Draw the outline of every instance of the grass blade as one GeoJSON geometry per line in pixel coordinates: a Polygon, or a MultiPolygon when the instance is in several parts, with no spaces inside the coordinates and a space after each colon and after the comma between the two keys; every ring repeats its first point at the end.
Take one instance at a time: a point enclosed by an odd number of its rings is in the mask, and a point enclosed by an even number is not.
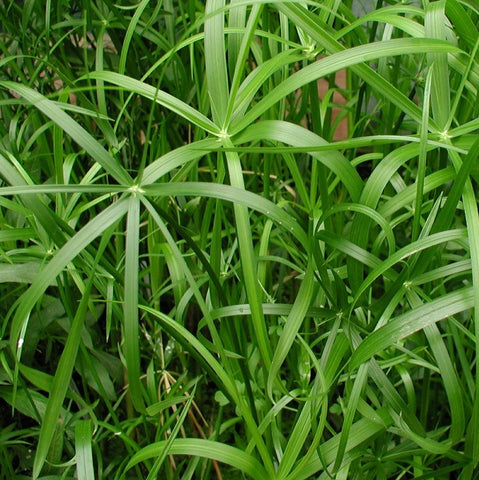
{"type": "Polygon", "coordinates": [[[38,479],[48,454],[55,431],[64,399],[69,386],[81,338],[81,333],[90,300],[90,295],[93,279],[92,274],[83,294],[76,314],[73,320],[70,331],[53,380],[44,417],[41,426],[39,438],[33,466],[33,478],[38,479]]]}
{"type": "MultiPolygon", "coordinates": [[[[267,140],[271,140],[285,143],[294,146],[309,147],[307,146],[316,147],[319,145],[328,145],[328,142],[312,132],[298,125],[295,125],[287,122],[274,120],[270,121],[266,120],[257,123],[253,126],[247,129],[235,140],[239,142],[246,142],[267,140]]],[[[358,173],[340,152],[327,151],[320,154],[313,151],[309,153],[316,159],[336,174],[346,187],[354,201],[358,200],[363,187],[363,183],[358,173]]]]}
{"type": "MultiPolygon", "coordinates": [[[[170,449],[170,453],[174,455],[192,455],[216,460],[235,467],[253,478],[268,478],[268,474],[260,463],[251,456],[234,447],[210,440],[189,438],[185,439],[175,439],[172,443],[170,449]]],[[[150,458],[156,457],[166,447],[166,440],[150,445],[139,452],[128,463],[127,468],[130,468],[136,464],[150,458]]]]}
{"type": "Polygon", "coordinates": [[[226,55],[224,27],[224,13],[222,9],[225,5],[225,0],[207,0],[205,10],[206,19],[204,25],[205,37],[204,41],[205,57],[205,64],[208,93],[211,103],[212,114],[215,124],[219,126],[222,131],[225,127],[226,114],[229,96],[229,90],[226,55]]]}
{"type": "Polygon", "coordinates": [[[105,210],[87,224],[74,236],[56,253],[52,259],[41,271],[37,276],[30,287],[19,299],[18,306],[11,324],[11,331],[10,340],[13,351],[17,352],[17,359],[20,358],[24,337],[19,336],[26,331],[29,315],[35,304],[40,298],[48,287],[71,261],[82,252],[84,248],[107,229],[121,218],[127,211],[128,206],[127,202],[123,200],[119,200],[105,210]]]}
{"type": "MultiPolygon", "coordinates": [[[[441,131],[445,131],[447,127],[450,113],[450,90],[447,53],[428,53],[427,56],[429,67],[432,71],[431,96],[431,105],[433,117],[441,131]]],[[[440,0],[433,2],[427,2],[425,12],[425,33],[426,37],[442,40],[446,40],[446,33],[445,0],[440,0]]]]}
{"type": "Polygon", "coordinates": [[[92,137],[88,132],[58,107],[59,106],[39,93],[23,85],[8,81],[1,81],[0,85],[16,93],[24,98],[53,121],[61,128],[77,143],[119,183],[125,185],[130,185],[132,182],[131,178],[126,171],[117,160],[108,153],[99,142],[92,137]]]}
{"type": "Polygon", "coordinates": [[[181,116],[193,124],[211,133],[218,134],[220,130],[214,123],[205,116],[179,99],[167,93],[144,82],[115,72],[105,71],[97,71],[89,73],[88,77],[90,79],[101,80],[118,86],[125,90],[135,92],[167,108],[181,116]]]}
{"type": "Polygon", "coordinates": [[[77,471],[77,476],[78,480],[95,480],[95,476],[93,467],[92,444],[92,426],[90,420],[81,420],[76,423],[75,430],[75,444],[77,471]]]}
{"type": "Polygon", "coordinates": [[[278,373],[285,359],[289,352],[310,305],[314,292],[314,261],[310,258],[307,264],[308,266],[303,280],[300,287],[296,298],[287,319],[275,350],[273,356],[269,370],[267,380],[267,393],[272,398],[273,383],[277,380],[278,373]]]}
{"type": "Polygon", "coordinates": [[[138,308],[139,253],[140,207],[140,200],[136,195],[132,195],[128,202],[128,207],[126,233],[126,246],[124,288],[124,352],[129,385],[129,392],[134,406],[139,412],[143,412],[145,407],[142,395],[143,388],[140,381],[140,367],[139,328],[138,321],[139,317],[138,308]]]}
{"type": "MultiPolygon", "coordinates": [[[[234,207],[236,227],[240,251],[243,279],[249,303],[251,307],[251,313],[253,328],[260,353],[266,369],[270,369],[271,359],[271,348],[264,318],[264,314],[262,308],[262,295],[259,288],[258,281],[257,260],[253,245],[250,222],[247,209],[239,203],[235,203],[234,207]]],[[[233,187],[243,190],[245,189],[244,184],[241,163],[238,155],[233,152],[227,152],[226,155],[229,174],[231,183],[233,187]]],[[[222,143],[226,146],[231,146],[231,142],[225,139],[222,143]]]]}
{"type": "Polygon", "coordinates": [[[447,294],[441,297],[401,315],[392,320],[387,324],[372,333],[360,344],[351,357],[350,365],[350,369],[353,370],[366,361],[381,351],[393,345],[400,340],[430,325],[454,315],[469,310],[474,306],[475,300],[475,295],[473,287],[468,287],[458,291],[447,294]]]}

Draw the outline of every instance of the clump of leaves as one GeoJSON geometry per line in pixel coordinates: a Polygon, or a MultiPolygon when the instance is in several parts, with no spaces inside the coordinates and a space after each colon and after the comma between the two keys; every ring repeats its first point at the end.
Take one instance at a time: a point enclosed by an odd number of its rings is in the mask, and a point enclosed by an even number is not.
{"type": "Polygon", "coordinates": [[[475,366],[479,338],[476,287],[479,271],[479,222],[474,184],[477,180],[478,9],[453,0],[378,3],[361,12],[357,2],[170,1],[98,2],[2,2],[0,101],[0,271],[1,305],[0,384],[2,478],[148,478],[271,478],[282,480],[317,478],[474,478],[478,461],[478,383],[475,366]]]}

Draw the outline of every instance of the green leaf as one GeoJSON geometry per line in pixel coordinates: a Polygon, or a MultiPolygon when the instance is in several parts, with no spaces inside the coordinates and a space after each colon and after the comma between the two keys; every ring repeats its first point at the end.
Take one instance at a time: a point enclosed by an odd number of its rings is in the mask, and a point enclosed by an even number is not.
{"type": "Polygon", "coordinates": [[[401,261],[417,253],[432,247],[463,238],[467,238],[467,230],[458,229],[456,230],[444,231],[421,238],[398,250],[386,260],[372,270],[355,293],[354,299],[351,305],[354,305],[360,297],[366,290],[378,277],[386,272],[396,264],[401,261]]]}
{"type": "MultiPolygon", "coordinates": [[[[307,152],[307,146],[316,147],[323,145],[328,145],[328,142],[316,134],[300,126],[287,122],[276,120],[267,120],[256,123],[248,128],[239,136],[233,139],[234,143],[270,140],[286,143],[295,147],[298,146],[305,147],[307,152]]],[[[344,183],[354,201],[358,200],[363,187],[363,182],[357,172],[339,151],[327,151],[319,153],[311,151],[310,155],[337,175],[340,180],[344,183]]]]}
{"type": "MultiPolygon", "coordinates": [[[[171,444],[169,448],[169,454],[176,455],[188,455],[200,457],[218,461],[234,467],[248,475],[253,479],[264,478],[270,478],[262,465],[251,455],[246,453],[235,447],[211,440],[190,438],[183,439],[177,438],[171,444]]],[[[161,455],[167,445],[167,441],[162,441],[154,443],[143,448],[132,457],[126,467],[128,469],[141,462],[161,455]]]]}
{"type": "Polygon", "coordinates": [[[103,71],[90,72],[88,76],[89,79],[101,80],[118,86],[125,90],[137,93],[165,107],[181,116],[193,124],[198,126],[208,132],[216,134],[221,130],[210,120],[204,115],[199,112],[179,99],[169,94],[142,81],[115,72],[103,71]]]}
{"type": "Polygon", "coordinates": [[[123,310],[124,312],[124,352],[129,385],[129,394],[135,407],[139,412],[143,412],[145,407],[142,395],[142,386],[140,380],[140,368],[139,327],[138,296],[139,268],[140,207],[140,200],[136,195],[132,195],[129,199],[128,204],[125,253],[124,300],[123,310]]]}
{"type": "Polygon", "coordinates": [[[94,468],[93,467],[92,444],[92,427],[91,420],[79,420],[75,426],[75,452],[77,476],[78,480],[95,480],[94,468]]]}
{"type": "Polygon", "coordinates": [[[225,50],[224,17],[224,13],[221,9],[225,4],[225,0],[206,0],[205,13],[206,17],[204,25],[205,37],[204,43],[205,55],[205,64],[208,93],[211,101],[211,107],[214,121],[222,130],[225,126],[225,122],[229,96],[226,49],[225,50]]]}
{"type": "Polygon", "coordinates": [[[0,81],[0,85],[22,96],[61,128],[77,143],[119,183],[125,185],[132,185],[132,179],[126,171],[117,160],[106,151],[101,144],[88,133],[85,129],[59,108],[57,104],[51,101],[39,93],[23,85],[8,81],[0,81]]]}
{"type": "Polygon", "coordinates": [[[473,287],[467,287],[456,292],[450,293],[392,319],[387,324],[370,334],[358,347],[353,354],[349,366],[351,371],[385,349],[395,345],[398,341],[430,325],[447,318],[470,309],[474,306],[475,300],[475,293],[473,287]]]}
{"type": "MultiPolygon", "coordinates": [[[[448,60],[447,53],[427,53],[427,59],[429,67],[432,71],[431,100],[432,115],[441,132],[447,130],[450,111],[450,78],[448,70],[448,60]]],[[[446,31],[445,0],[439,0],[426,3],[425,28],[425,36],[429,38],[433,38],[446,41],[446,31]]]]}
{"type": "MultiPolygon", "coordinates": [[[[292,75],[276,87],[245,114],[243,118],[231,126],[229,133],[233,135],[243,130],[278,101],[303,86],[344,68],[351,67],[360,63],[376,60],[383,57],[390,57],[398,55],[407,55],[431,52],[439,52],[443,53],[458,52],[457,48],[443,41],[431,39],[424,39],[402,38],[354,47],[333,54],[303,68],[298,72],[292,75]]],[[[394,103],[402,105],[402,97],[394,92],[389,85],[388,98],[394,103]]],[[[421,118],[420,114],[414,117],[421,118]]]]}
{"type": "MultiPolygon", "coordinates": [[[[247,207],[235,201],[234,206],[235,222],[240,252],[243,282],[245,287],[248,300],[251,310],[252,325],[255,336],[255,342],[258,346],[265,369],[270,369],[272,351],[262,308],[262,294],[259,287],[258,280],[258,275],[257,258],[254,249],[249,214],[247,207]]],[[[227,152],[226,156],[231,185],[240,190],[245,191],[241,162],[239,156],[234,152],[227,152]]],[[[229,138],[222,141],[223,145],[227,147],[233,146],[229,138]]]]}
{"type": "Polygon", "coordinates": [[[313,297],[314,287],[315,283],[314,278],[314,261],[310,258],[308,262],[308,266],[297,295],[282,331],[272,359],[267,378],[267,393],[271,398],[274,381],[281,382],[280,378],[277,378],[280,369],[293,344],[296,336],[303,322],[313,297]]]}
{"type": "Polygon", "coordinates": [[[297,221],[290,215],[272,202],[259,195],[237,187],[206,182],[182,182],[180,183],[164,183],[144,186],[142,188],[144,196],[174,196],[178,195],[193,196],[202,196],[221,199],[261,212],[276,221],[281,228],[295,236],[303,245],[308,243],[306,234],[297,221]]]}
{"type": "Polygon", "coordinates": [[[182,427],[187,415],[190,411],[192,403],[194,398],[196,387],[196,382],[192,392],[188,393],[188,397],[184,405],[172,431],[165,443],[164,447],[161,452],[156,458],[153,466],[150,471],[146,480],[155,480],[162,465],[164,461],[170,450],[173,443],[177,437],[182,427]]]}
{"type": "Polygon", "coordinates": [[[81,340],[81,334],[90,299],[90,292],[93,281],[93,276],[92,274],[84,292],[77,311],[72,323],[65,346],[57,367],[47,404],[45,414],[42,420],[38,444],[35,456],[33,470],[33,478],[37,479],[41,471],[50,448],[57,424],[64,399],[69,386],[79,347],[81,340]]]}
{"type": "Polygon", "coordinates": [[[100,235],[109,227],[116,222],[127,212],[128,204],[127,200],[119,200],[107,208],[88,223],[65,244],[53,257],[37,276],[27,291],[19,297],[18,306],[11,324],[11,333],[10,340],[13,351],[18,351],[17,357],[19,360],[21,353],[21,347],[27,326],[30,313],[32,309],[48,287],[71,261],[87,246],[96,238],[100,235]]]}

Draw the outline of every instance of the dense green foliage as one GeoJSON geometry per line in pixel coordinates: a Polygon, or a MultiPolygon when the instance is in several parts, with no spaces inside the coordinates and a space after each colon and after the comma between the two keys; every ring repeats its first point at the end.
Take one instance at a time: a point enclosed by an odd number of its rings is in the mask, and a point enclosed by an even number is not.
{"type": "Polygon", "coordinates": [[[379,1],[367,11],[361,1],[166,0],[0,1],[0,479],[286,479],[478,479],[479,443],[479,377],[475,363],[479,344],[479,219],[476,196],[478,174],[479,4],[473,0],[379,1]]]}

